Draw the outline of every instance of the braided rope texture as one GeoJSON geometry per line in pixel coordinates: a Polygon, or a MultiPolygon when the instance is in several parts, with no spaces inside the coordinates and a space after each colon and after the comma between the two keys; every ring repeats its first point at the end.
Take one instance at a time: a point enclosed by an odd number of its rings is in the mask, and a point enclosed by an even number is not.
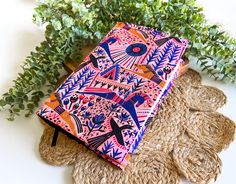
{"type": "Polygon", "coordinates": [[[135,184],[151,183],[160,184],[177,184],[181,183],[181,177],[193,183],[200,184],[210,183],[216,180],[221,171],[222,162],[217,154],[229,146],[229,144],[233,141],[236,127],[233,121],[216,111],[226,104],[226,97],[223,92],[216,88],[201,84],[201,76],[196,71],[189,69],[187,73],[176,80],[175,84],[165,98],[155,118],[148,128],[144,137],[131,159],[129,166],[123,171],[103,159],[99,158],[96,154],[79,144],[62,133],[59,133],[58,140],[56,146],[51,147],[51,142],[53,137],[54,129],[45,124],[45,129],[40,141],[39,147],[39,151],[43,160],[52,165],[64,166],[69,165],[74,165],[73,176],[74,184],[122,184],[126,183],[135,184]]]}

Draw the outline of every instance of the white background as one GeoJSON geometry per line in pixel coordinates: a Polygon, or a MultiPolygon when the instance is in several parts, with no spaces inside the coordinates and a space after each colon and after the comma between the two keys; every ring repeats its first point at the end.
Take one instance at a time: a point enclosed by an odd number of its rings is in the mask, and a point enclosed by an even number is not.
{"type": "MultiPolygon", "coordinates": [[[[17,118],[16,122],[9,122],[5,119],[6,115],[2,112],[0,115],[0,184],[7,184],[72,184],[72,167],[54,167],[49,165],[42,161],[38,152],[38,146],[40,138],[43,132],[43,127],[35,116],[26,119],[23,117],[17,118]]],[[[34,0],[6,0],[1,2],[0,11],[0,94],[4,93],[12,84],[12,79],[15,79],[17,75],[21,70],[20,65],[32,49],[44,39],[43,32],[32,23],[32,15],[35,4],[34,0]]],[[[236,0],[199,0],[199,3],[204,6],[206,15],[209,20],[215,23],[219,23],[223,24],[225,29],[229,31],[232,35],[236,36],[236,23],[235,19],[236,15],[236,0]]],[[[236,141],[230,145],[228,150],[221,153],[220,156],[223,162],[223,168],[221,176],[217,180],[216,184],[236,184],[235,176],[236,172],[236,141]]],[[[220,88],[224,91],[228,98],[228,103],[220,111],[236,122],[236,114],[235,110],[236,100],[236,86],[213,81],[207,77],[203,75],[204,83],[220,88]]]]}

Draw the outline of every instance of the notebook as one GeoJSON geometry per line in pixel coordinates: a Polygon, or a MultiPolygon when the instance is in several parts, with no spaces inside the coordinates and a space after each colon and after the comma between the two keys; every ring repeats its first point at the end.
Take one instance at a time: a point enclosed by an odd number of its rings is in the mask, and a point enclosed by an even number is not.
{"type": "Polygon", "coordinates": [[[76,70],[56,89],[44,103],[37,112],[37,115],[50,125],[75,139],[80,143],[92,150],[99,156],[109,161],[113,164],[123,169],[127,166],[131,156],[142,138],[148,125],[156,114],[159,106],[162,100],[172,85],[174,80],[179,74],[185,64],[182,58],[188,43],[187,40],[174,37],[151,28],[122,22],[118,22],[104,38],[84,60],[76,70]]]}

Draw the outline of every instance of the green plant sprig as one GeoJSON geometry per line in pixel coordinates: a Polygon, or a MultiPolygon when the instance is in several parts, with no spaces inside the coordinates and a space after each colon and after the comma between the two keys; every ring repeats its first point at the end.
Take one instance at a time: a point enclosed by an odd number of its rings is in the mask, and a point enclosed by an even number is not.
{"type": "Polygon", "coordinates": [[[42,24],[46,25],[45,40],[26,59],[22,67],[23,71],[14,82],[13,87],[6,93],[2,97],[0,101],[0,107],[9,110],[10,115],[9,120],[13,120],[15,115],[19,115],[21,110],[26,109],[26,116],[32,114],[39,103],[40,99],[46,95],[42,89],[46,84],[46,90],[48,94],[54,89],[60,74],[59,70],[63,68],[63,64],[66,60],[71,59],[78,61],[81,54],[81,48],[88,40],[96,44],[113,26],[116,22],[120,21],[149,26],[162,31],[171,33],[173,35],[189,39],[190,43],[190,47],[187,51],[186,55],[198,58],[198,63],[201,69],[217,80],[227,80],[236,83],[236,40],[220,29],[219,25],[212,25],[207,22],[203,13],[203,8],[196,6],[196,0],[170,0],[166,2],[159,0],[112,0],[114,1],[102,0],[44,0],[38,2],[33,19],[36,24],[42,24]]]}

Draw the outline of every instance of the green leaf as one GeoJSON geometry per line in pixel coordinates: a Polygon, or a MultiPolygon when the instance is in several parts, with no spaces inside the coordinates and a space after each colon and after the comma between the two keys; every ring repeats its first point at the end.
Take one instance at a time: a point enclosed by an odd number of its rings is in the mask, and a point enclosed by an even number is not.
{"type": "Polygon", "coordinates": [[[29,110],[34,108],[34,104],[30,103],[26,105],[28,106],[27,107],[29,110]]]}
{"type": "Polygon", "coordinates": [[[26,109],[25,108],[25,105],[23,104],[19,104],[19,108],[22,110],[26,109]]]}
{"type": "Polygon", "coordinates": [[[236,66],[235,62],[236,56],[236,40],[227,33],[222,30],[218,25],[210,24],[205,18],[203,12],[203,8],[198,6],[195,0],[183,1],[185,0],[171,0],[167,1],[141,0],[136,1],[130,0],[112,0],[114,1],[102,0],[87,1],[79,0],[39,0],[33,16],[33,19],[36,24],[43,24],[46,26],[45,35],[45,40],[27,57],[22,65],[23,72],[18,74],[18,77],[13,81],[13,85],[0,101],[0,106],[9,109],[10,121],[16,116],[20,114],[19,110],[25,109],[28,117],[38,105],[38,101],[45,96],[45,92],[51,93],[54,89],[60,75],[63,64],[68,58],[78,60],[81,53],[81,47],[87,43],[97,43],[114,25],[118,21],[133,23],[151,27],[164,32],[170,32],[171,35],[186,38],[190,41],[190,47],[187,51],[187,55],[193,57],[197,57],[197,63],[209,76],[219,80],[224,79],[236,84],[236,66]],[[18,108],[13,110],[14,106],[18,108]]]}
{"type": "Polygon", "coordinates": [[[2,107],[6,105],[7,104],[5,100],[1,99],[0,102],[0,106],[2,106],[2,107]]]}
{"type": "Polygon", "coordinates": [[[61,22],[59,20],[53,19],[51,22],[53,27],[54,27],[55,30],[61,30],[62,28],[61,22]]]}
{"type": "Polygon", "coordinates": [[[13,117],[8,117],[7,120],[10,121],[14,121],[16,119],[13,117]]]}
{"type": "Polygon", "coordinates": [[[20,112],[20,109],[18,108],[13,108],[13,110],[12,108],[13,112],[20,112]]]}
{"type": "Polygon", "coordinates": [[[62,21],[64,26],[69,27],[71,27],[74,23],[74,22],[73,18],[69,17],[67,14],[63,14],[62,17],[62,21]]]}

